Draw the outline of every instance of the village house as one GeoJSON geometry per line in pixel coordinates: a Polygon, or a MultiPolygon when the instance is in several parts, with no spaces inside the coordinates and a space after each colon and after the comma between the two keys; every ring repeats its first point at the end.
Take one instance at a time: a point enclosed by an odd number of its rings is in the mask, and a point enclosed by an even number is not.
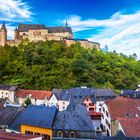
{"type": "Polygon", "coordinates": [[[46,102],[45,103],[46,106],[54,107],[54,106],[58,108],[58,101],[55,95],[52,93],[52,95],[48,101],[46,102]]]}
{"type": "Polygon", "coordinates": [[[57,110],[55,107],[37,106],[29,106],[29,107],[20,113],[14,120],[10,125],[9,127],[9,131],[14,131],[23,134],[28,134],[32,135],[41,136],[43,137],[43,140],[52,140],[52,132],[53,124],[57,110]]]}
{"type": "Polygon", "coordinates": [[[43,90],[31,90],[19,89],[16,94],[17,102],[21,105],[25,105],[25,101],[29,98],[31,100],[31,104],[36,105],[43,105],[48,104],[49,101],[52,95],[51,91],[43,90]]]}
{"type": "Polygon", "coordinates": [[[23,109],[24,108],[10,106],[6,106],[8,107],[4,107],[1,111],[0,109],[0,129],[4,130],[8,129],[10,124],[16,117],[23,109]]]}
{"type": "Polygon", "coordinates": [[[69,92],[67,90],[59,89],[55,89],[51,92],[54,94],[58,101],[58,107],[59,111],[63,111],[67,109],[67,108],[70,103],[71,96],[69,92]]]}
{"type": "Polygon", "coordinates": [[[13,103],[7,98],[0,98],[0,110],[7,106],[8,105],[13,103]]]}
{"type": "Polygon", "coordinates": [[[140,122],[140,117],[135,117],[131,118],[132,117],[128,118],[120,118],[117,120],[115,122],[116,128],[115,126],[116,130],[116,135],[117,133],[117,132],[121,130],[126,137],[139,137],[140,139],[140,128],[139,130],[140,122]]]}
{"type": "Polygon", "coordinates": [[[125,97],[129,97],[133,99],[140,99],[140,91],[136,90],[125,90],[119,95],[125,97]]]}
{"type": "Polygon", "coordinates": [[[114,99],[105,101],[101,110],[102,115],[101,120],[101,122],[103,126],[104,131],[105,131],[108,136],[114,136],[116,133],[116,123],[115,121],[121,118],[128,118],[126,119],[133,117],[133,118],[138,117],[139,117],[140,111],[139,106],[140,108],[140,100],[138,99],[133,99],[121,97],[117,97],[114,99]]]}
{"type": "Polygon", "coordinates": [[[0,85],[0,98],[4,98],[2,99],[8,98],[12,104],[13,103],[15,102],[15,94],[18,88],[17,86],[5,85],[0,85]]]}
{"type": "Polygon", "coordinates": [[[92,123],[91,119],[88,115],[88,113],[84,105],[76,104],[78,105],[69,105],[67,109],[68,110],[62,111],[57,113],[54,123],[53,128],[53,138],[66,139],[64,138],[71,139],[91,139],[95,138],[95,134],[94,127],[92,123]]]}
{"type": "Polygon", "coordinates": [[[23,134],[11,133],[6,132],[2,131],[0,131],[0,140],[42,140],[42,137],[41,136],[27,135],[23,134]]]}
{"type": "Polygon", "coordinates": [[[67,91],[70,93],[71,97],[70,103],[73,104],[84,104],[87,109],[87,111],[96,111],[96,103],[94,94],[93,89],[93,88],[82,87],[78,87],[76,88],[72,88],[67,91]]]}
{"type": "Polygon", "coordinates": [[[104,102],[109,99],[114,99],[116,96],[114,92],[110,89],[94,89],[93,91],[95,96],[96,102],[96,112],[101,112],[101,109],[104,102]]]}

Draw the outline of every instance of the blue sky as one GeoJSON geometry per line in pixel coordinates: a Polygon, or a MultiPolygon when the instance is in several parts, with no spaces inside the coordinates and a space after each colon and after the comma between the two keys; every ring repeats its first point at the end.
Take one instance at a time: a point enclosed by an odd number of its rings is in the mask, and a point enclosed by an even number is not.
{"type": "Polygon", "coordinates": [[[118,52],[122,52],[126,54],[131,54],[136,53],[140,59],[140,0],[0,0],[0,24],[4,20],[6,23],[8,30],[9,30],[8,35],[11,39],[13,36],[13,29],[20,23],[43,23],[47,26],[63,26],[66,20],[68,21],[68,25],[71,26],[74,33],[75,38],[84,38],[88,39],[92,41],[99,42],[103,48],[107,44],[110,51],[116,50],[118,52]]]}

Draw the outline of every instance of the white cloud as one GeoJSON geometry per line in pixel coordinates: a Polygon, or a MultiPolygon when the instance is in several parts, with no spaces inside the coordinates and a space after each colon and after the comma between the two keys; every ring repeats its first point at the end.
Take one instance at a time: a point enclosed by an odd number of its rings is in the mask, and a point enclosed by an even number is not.
{"type": "Polygon", "coordinates": [[[33,13],[31,12],[31,8],[29,6],[26,2],[23,2],[23,0],[0,0],[0,21],[6,21],[6,25],[8,32],[8,38],[13,38],[14,36],[14,32],[15,26],[12,25],[11,22],[19,22],[32,21],[32,17],[33,13]]]}
{"type": "Polygon", "coordinates": [[[26,20],[30,20],[31,19],[32,11],[31,13],[30,8],[27,3],[26,3],[21,0],[0,0],[0,20],[9,21],[13,21],[13,22],[26,20]]]}
{"type": "Polygon", "coordinates": [[[84,20],[79,16],[73,15],[75,16],[70,16],[68,22],[71,27],[72,27],[74,32],[82,31],[90,29],[95,29],[98,27],[100,30],[97,34],[93,33],[89,39],[90,40],[99,42],[103,46],[107,44],[109,47],[109,51],[116,50],[117,52],[121,52],[127,54],[131,54],[136,53],[140,59],[140,11],[135,12],[137,13],[127,14],[123,14],[120,12],[118,12],[113,15],[108,19],[102,20],[90,19],[84,20]]]}

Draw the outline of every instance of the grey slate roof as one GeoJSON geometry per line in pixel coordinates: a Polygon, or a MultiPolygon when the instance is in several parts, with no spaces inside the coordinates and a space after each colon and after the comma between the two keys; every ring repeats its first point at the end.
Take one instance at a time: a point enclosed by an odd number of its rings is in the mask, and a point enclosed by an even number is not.
{"type": "Polygon", "coordinates": [[[59,89],[53,89],[52,93],[55,95],[58,100],[67,101],[69,101],[71,96],[69,92],[67,90],[59,89]]]}
{"type": "Polygon", "coordinates": [[[95,89],[93,90],[96,100],[96,101],[101,100],[103,100],[112,99],[116,97],[115,93],[110,89],[95,89]]]}
{"type": "Polygon", "coordinates": [[[130,90],[124,90],[123,93],[120,94],[120,96],[127,97],[128,96],[133,99],[140,99],[140,91],[130,90]]]}
{"type": "Polygon", "coordinates": [[[88,114],[87,110],[86,110],[85,106],[83,106],[79,104],[77,105],[69,105],[67,109],[67,110],[60,112],[57,113],[54,123],[54,125],[53,129],[58,130],[65,130],[82,131],[94,131],[94,129],[91,119],[88,114]]]}
{"type": "Polygon", "coordinates": [[[48,33],[61,33],[68,32],[72,33],[72,31],[71,27],[47,27],[48,31],[48,33]]]}
{"type": "Polygon", "coordinates": [[[2,110],[0,110],[0,126],[3,125],[9,125],[10,122],[18,115],[21,110],[20,108],[16,107],[7,107],[2,110]]]}
{"type": "Polygon", "coordinates": [[[79,87],[75,88],[72,88],[67,91],[71,94],[71,103],[77,103],[75,104],[83,103],[84,99],[87,97],[89,97],[94,104],[96,100],[95,101],[95,96],[93,90],[93,88],[84,88],[79,87]]]}
{"type": "Polygon", "coordinates": [[[46,128],[52,128],[52,127],[57,109],[54,107],[38,106],[29,106],[27,109],[21,112],[9,127],[10,127],[10,129],[14,130],[19,131],[20,127],[20,124],[23,124],[28,125],[41,127],[46,128]]]}
{"type": "Polygon", "coordinates": [[[28,32],[28,30],[39,29],[46,29],[45,25],[41,24],[19,24],[18,28],[19,32],[28,32]]]}
{"type": "Polygon", "coordinates": [[[6,31],[7,30],[4,22],[3,23],[1,27],[1,30],[5,30],[6,31]]]}
{"type": "Polygon", "coordinates": [[[5,85],[0,84],[0,89],[3,90],[16,91],[18,88],[18,86],[5,85]]]}
{"type": "Polygon", "coordinates": [[[43,24],[19,24],[18,28],[19,32],[28,32],[28,30],[39,29],[47,29],[49,33],[59,33],[68,32],[72,33],[72,31],[71,27],[47,27],[43,24]]]}

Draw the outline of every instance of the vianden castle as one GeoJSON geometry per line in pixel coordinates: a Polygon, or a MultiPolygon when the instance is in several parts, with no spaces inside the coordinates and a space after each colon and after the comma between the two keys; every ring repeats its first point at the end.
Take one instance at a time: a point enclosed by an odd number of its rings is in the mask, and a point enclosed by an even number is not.
{"type": "Polygon", "coordinates": [[[73,37],[73,33],[71,27],[68,27],[67,22],[65,26],[59,27],[47,27],[43,24],[19,24],[17,28],[14,31],[14,40],[11,40],[7,39],[7,31],[4,21],[3,23],[0,30],[0,46],[8,45],[12,46],[16,46],[20,44],[22,40],[27,39],[31,42],[33,41],[34,42],[50,40],[63,41],[65,42],[68,47],[76,42],[80,42],[82,47],[87,48],[91,48],[96,47],[99,51],[100,47],[100,44],[96,42],[92,42],[87,40],[88,39],[74,39],[73,37]]]}

